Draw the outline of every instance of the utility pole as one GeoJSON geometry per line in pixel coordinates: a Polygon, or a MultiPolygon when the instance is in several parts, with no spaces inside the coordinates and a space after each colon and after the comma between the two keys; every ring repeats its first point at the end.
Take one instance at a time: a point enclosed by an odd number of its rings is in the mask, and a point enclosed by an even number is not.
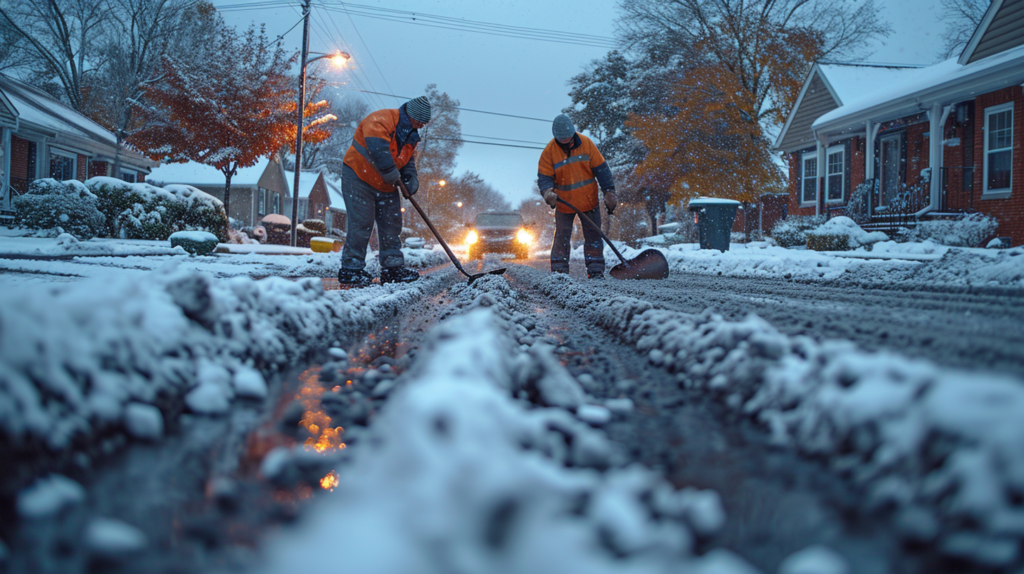
{"type": "Polygon", "coordinates": [[[303,11],[304,19],[300,66],[298,98],[296,114],[296,126],[294,183],[292,191],[291,246],[297,247],[297,221],[299,201],[299,188],[301,172],[302,144],[302,135],[304,123],[304,110],[305,90],[306,68],[308,52],[308,42],[311,6],[311,0],[303,0],[303,11]]]}

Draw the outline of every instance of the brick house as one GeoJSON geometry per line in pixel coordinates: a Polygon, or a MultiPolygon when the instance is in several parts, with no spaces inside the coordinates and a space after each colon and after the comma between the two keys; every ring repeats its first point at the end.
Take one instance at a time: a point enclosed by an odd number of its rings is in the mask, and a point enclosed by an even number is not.
{"type": "MultiPolygon", "coordinates": [[[[300,176],[298,213],[300,222],[309,219],[323,220],[329,229],[344,230],[345,226],[346,208],[342,196],[339,182],[331,181],[322,172],[308,171],[302,171],[300,176]]],[[[294,171],[284,171],[290,189],[294,182],[294,171]]],[[[289,215],[292,206],[290,200],[284,213],[289,215]]]]}
{"type": "Polygon", "coordinates": [[[787,213],[799,215],[860,213],[871,219],[867,225],[884,229],[928,219],[957,217],[976,211],[998,219],[997,236],[1008,238],[1013,246],[1024,244],[1024,17],[1024,0],[994,0],[961,56],[927,67],[819,63],[812,68],[774,147],[788,159],[790,188],[787,213]],[[851,194],[866,182],[863,195],[850,204],[851,194]]]}
{"type": "Polygon", "coordinates": [[[76,179],[82,181],[95,176],[113,176],[129,181],[141,180],[156,164],[128,147],[118,144],[114,134],[43,91],[0,73],[0,213],[6,216],[13,215],[13,195],[24,193],[33,180],[50,177],[60,180],[76,179]]]}

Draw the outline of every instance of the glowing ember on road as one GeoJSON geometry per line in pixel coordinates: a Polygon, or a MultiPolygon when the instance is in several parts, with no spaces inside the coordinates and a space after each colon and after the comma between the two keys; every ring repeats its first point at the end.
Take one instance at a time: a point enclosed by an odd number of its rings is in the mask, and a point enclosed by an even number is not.
{"type": "Polygon", "coordinates": [[[338,486],[339,482],[338,475],[333,471],[332,471],[320,480],[320,484],[322,488],[329,491],[333,491],[334,488],[338,486]]]}

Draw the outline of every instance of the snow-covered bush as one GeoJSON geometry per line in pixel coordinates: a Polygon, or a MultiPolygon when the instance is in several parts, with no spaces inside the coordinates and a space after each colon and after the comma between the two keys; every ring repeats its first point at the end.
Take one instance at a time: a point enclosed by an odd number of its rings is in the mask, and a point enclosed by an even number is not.
{"type": "Polygon", "coordinates": [[[111,177],[96,177],[87,181],[86,185],[98,197],[100,210],[106,217],[106,232],[108,236],[135,239],[165,240],[176,231],[196,230],[214,233],[222,241],[227,241],[227,220],[221,201],[191,186],[175,185],[161,188],[145,183],[130,183],[111,177]]]}
{"type": "Polygon", "coordinates": [[[901,230],[900,239],[913,242],[918,242],[929,240],[934,243],[956,247],[977,247],[995,234],[999,224],[995,218],[978,213],[973,213],[959,219],[949,219],[919,222],[915,228],[901,230]]]}
{"type": "Polygon", "coordinates": [[[171,234],[169,239],[172,247],[180,246],[189,253],[195,255],[207,255],[211,253],[216,249],[218,242],[218,237],[211,233],[200,231],[179,231],[171,234]]]}
{"type": "Polygon", "coordinates": [[[34,180],[30,185],[27,193],[13,199],[19,224],[30,229],[49,230],[59,227],[79,239],[89,239],[102,233],[104,226],[104,215],[98,208],[97,197],[81,182],[74,180],[59,182],[50,178],[34,180]]]}
{"type": "Polygon", "coordinates": [[[888,236],[881,232],[866,232],[850,218],[845,216],[838,216],[831,219],[819,227],[805,232],[808,249],[819,251],[846,251],[888,240],[888,236]]]}
{"type": "Polygon", "coordinates": [[[816,215],[814,216],[792,216],[777,222],[770,235],[780,247],[790,247],[806,245],[806,231],[814,228],[825,222],[824,216],[816,215]]]}

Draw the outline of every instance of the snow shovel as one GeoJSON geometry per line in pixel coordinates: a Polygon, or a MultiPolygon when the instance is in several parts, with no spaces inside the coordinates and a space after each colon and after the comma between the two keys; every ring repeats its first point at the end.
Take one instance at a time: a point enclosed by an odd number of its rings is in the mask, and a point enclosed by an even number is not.
{"type": "Polygon", "coordinates": [[[403,195],[414,207],[435,237],[439,242],[456,268],[464,275],[469,278],[468,284],[472,284],[476,280],[486,275],[501,275],[506,272],[506,268],[500,268],[488,272],[476,274],[470,274],[466,272],[458,260],[432,223],[418,204],[409,193],[403,181],[400,178],[398,182],[403,195]]]}
{"type": "Polygon", "coordinates": [[[666,279],[670,273],[667,260],[661,252],[655,249],[647,249],[631,260],[626,260],[612,242],[592,220],[576,207],[558,197],[557,202],[567,206],[577,213],[582,221],[588,224],[599,233],[602,238],[609,246],[620,260],[620,264],[613,267],[609,273],[614,279],[666,279]]]}

